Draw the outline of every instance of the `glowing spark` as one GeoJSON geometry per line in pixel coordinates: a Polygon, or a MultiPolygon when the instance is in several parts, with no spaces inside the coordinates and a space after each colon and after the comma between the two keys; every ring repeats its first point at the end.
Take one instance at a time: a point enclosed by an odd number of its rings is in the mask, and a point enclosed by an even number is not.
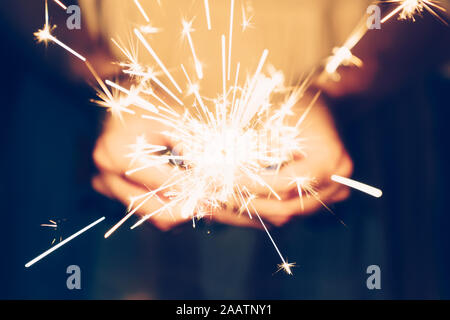
{"type": "Polygon", "coordinates": [[[203,110],[204,111],[208,110],[207,109],[199,93],[198,86],[192,84],[191,80],[188,74],[185,69],[183,64],[181,64],[181,67],[187,79],[189,86],[189,90],[194,93],[195,96],[197,100],[200,104],[203,110]]]}
{"type": "MultiPolygon", "coordinates": [[[[55,232],[60,230],[61,229],[59,223],[61,221],[56,222],[56,221],[50,219],[49,222],[51,223],[46,223],[39,225],[42,227],[52,228],[55,232]]],[[[51,245],[53,245],[56,241],[58,237],[56,236],[55,235],[51,242],[51,245]]],[[[59,241],[62,241],[62,236],[59,236],[59,241]]],[[[65,219],[61,220],[64,221],[65,219]]]]}
{"type": "Polygon", "coordinates": [[[57,223],[51,220],[48,220],[53,224],[41,224],[40,226],[44,227],[48,227],[57,228],[58,227],[57,223]]]}
{"type": "Polygon", "coordinates": [[[243,33],[247,28],[249,28],[253,27],[253,25],[251,21],[252,19],[252,17],[247,17],[246,10],[243,5],[242,8],[242,22],[241,24],[243,33]]]}
{"type": "Polygon", "coordinates": [[[447,11],[443,7],[439,5],[439,2],[431,0],[392,0],[388,2],[395,3],[399,3],[399,5],[384,18],[382,19],[381,23],[384,23],[394,16],[399,13],[398,20],[405,20],[409,19],[415,22],[415,15],[420,14],[425,10],[437,18],[442,22],[447,25],[447,22],[432,9],[436,9],[443,12],[447,11]]]}
{"type": "Polygon", "coordinates": [[[62,9],[67,10],[67,6],[63,4],[60,0],[54,0],[55,3],[59,5],[62,9]]]}
{"type": "Polygon", "coordinates": [[[85,227],[77,232],[46,251],[41,254],[24,265],[27,268],[31,266],[53,252],[67,243],[80,235],[96,225],[106,219],[104,218],[106,217],[102,217],[89,225],[85,227]]]}
{"type": "Polygon", "coordinates": [[[335,73],[339,66],[344,65],[354,65],[359,67],[362,66],[362,61],[351,53],[350,49],[346,47],[342,47],[340,48],[336,48],[333,50],[334,56],[330,57],[325,69],[327,73],[331,75],[335,73]]]}
{"type": "Polygon", "coordinates": [[[153,112],[156,113],[158,112],[158,109],[153,105],[139,96],[138,93],[134,93],[113,82],[109,81],[111,80],[106,80],[106,84],[126,94],[132,103],[141,108],[147,111],[153,112]]]}
{"type": "Polygon", "coordinates": [[[51,35],[50,34],[48,39],[60,46],[84,62],[86,61],[86,58],[78,53],[74,50],[60,41],[58,39],[51,35]]]}
{"type": "Polygon", "coordinates": [[[87,67],[95,79],[109,99],[113,99],[111,92],[108,89],[101,78],[100,77],[90,63],[86,59],[85,63],[87,67]]]}
{"type": "Polygon", "coordinates": [[[277,269],[276,273],[282,270],[284,270],[287,274],[292,275],[291,267],[295,267],[296,263],[290,263],[286,261],[287,262],[278,265],[278,271],[277,269]]]}
{"type": "Polygon", "coordinates": [[[234,10],[234,5],[235,1],[233,0],[231,0],[230,18],[229,33],[229,39],[228,58],[228,74],[227,78],[228,82],[230,79],[231,68],[231,64],[232,44],[233,30],[234,10]]]}
{"type": "Polygon", "coordinates": [[[290,183],[291,184],[296,184],[300,202],[301,210],[304,211],[304,202],[303,197],[306,196],[310,195],[317,196],[317,194],[313,186],[313,180],[309,178],[305,177],[294,177],[290,183]]]}
{"type": "Polygon", "coordinates": [[[48,2],[49,1],[45,0],[45,23],[43,28],[34,33],[34,35],[39,43],[41,42],[45,42],[46,46],[47,45],[51,32],[55,27],[56,26],[51,27],[49,24],[48,6],[48,2]]]}
{"type": "Polygon", "coordinates": [[[378,198],[382,196],[382,192],[381,190],[376,188],[354,180],[336,175],[332,175],[330,179],[336,182],[347,186],[356,189],[372,196],[378,198]]]}
{"type": "Polygon", "coordinates": [[[198,78],[203,80],[203,73],[202,66],[197,57],[195,49],[193,43],[192,39],[191,34],[191,32],[195,31],[192,29],[192,21],[188,22],[183,20],[182,22],[183,26],[183,35],[187,36],[188,41],[193,57],[198,78]]]}
{"type": "Polygon", "coordinates": [[[284,269],[287,274],[292,275],[292,272],[290,268],[293,264],[290,264],[285,260],[272,237],[265,224],[258,213],[255,210],[256,215],[258,218],[265,231],[273,245],[281,260],[282,260],[282,264],[280,266],[284,269]]]}
{"type": "Polygon", "coordinates": [[[173,78],[163,63],[159,58],[150,45],[145,39],[141,33],[138,29],[134,29],[134,32],[138,38],[142,43],[158,64],[166,75],[170,80],[179,92],[180,93],[182,93],[182,90],[173,78]]]}
{"type": "Polygon", "coordinates": [[[234,108],[235,104],[236,95],[238,87],[238,83],[240,67],[240,61],[237,65],[235,79],[233,90],[232,104],[232,108],[234,108]]]}
{"type": "Polygon", "coordinates": [[[140,3],[139,0],[134,0],[134,2],[139,10],[143,16],[147,23],[150,23],[150,20],[140,3]]]}
{"type": "Polygon", "coordinates": [[[205,11],[207,23],[207,26],[208,30],[211,30],[211,20],[210,15],[209,0],[204,0],[205,11]]]}
{"type": "MultiPolygon", "coordinates": [[[[105,233],[104,238],[107,238],[113,233],[125,222],[135,213],[133,212],[128,212],[125,217],[124,217],[115,225],[107,232],[105,233]]],[[[135,203],[132,201],[131,200],[130,205],[132,205],[135,203]]]]}
{"type": "Polygon", "coordinates": [[[225,35],[223,35],[221,36],[222,52],[222,75],[223,93],[223,98],[224,104],[225,106],[226,94],[226,59],[225,54],[226,50],[225,45],[225,35]]]}
{"type": "Polygon", "coordinates": [[[50,27],[48,23],[47,6],[46,8],[46,22],[43,28],[34,33],[38,41],[39,42],[43,42],[52,41],[84,62],[86,61],[86,58],[81,55],[71,48],[59,40],[51,34],[51,32],[54,27],[50,27]]]}
{"type": "Polygon", "coordinates": [[[162,29],[153,26],[149,24],[148,25],[142,26],[139,29],[142,33],[147,34],[155,34],[160,32],[161,30],[162,29]]]}
{"type": "Polygon", "coordinates": [[[57,225],[49,224],[41,224],[42,227],[48,227],[57,228],[57,225]]]}

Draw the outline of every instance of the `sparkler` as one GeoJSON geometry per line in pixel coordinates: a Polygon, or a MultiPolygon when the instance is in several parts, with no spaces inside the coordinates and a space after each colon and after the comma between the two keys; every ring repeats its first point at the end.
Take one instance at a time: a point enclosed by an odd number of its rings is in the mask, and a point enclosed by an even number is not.
{"type": "Polygon", "coordinates": [[[139,0],[134,0],[135,5],[136,5],[140,12],[143,16],[147,23],[150,23],[150,20],[140,3],[139,0]]]}
{"type": "Polygon", "coordinates": [[[229,29],[229,39],[228,58],[228,73],[227,78],[228,82],[230,80],[231,72],[231,61],[232,49],[233,29],[234,12],[234,8],[235,0],[231,0],[230,18],[229,29]]]}
{"type": "MultiPolygon", "coordinates": [[[[59,231],[60,227],[58,222],[61,222],[59,221],[57,222],[51,219],[49,219],[49,223],[45,223],[40,225],[42,227],[51,228],[55,231],[59,231]]],[[[53,245],[56,240],[57,236],[55,236],[52,241],[51,244],[53,245]]],[[[59,236],[59,241],[62,241],[62,236],[59,236]]]]}
{"type": "Polygon", "coordinates": [[[182,22],[183,26],[183,30],[182,34],[186,36],[193,56],[196,71],[199,79],[203,79],[203,73],[201,64],[198,59],[196,53],[192,39],[191,34],[194,30],[192,28],[192,21],[188,22],[183,20],[182,22]]]}
{"type": "Polygon", "coordinates": [[[210,15],[209,0],[204,0],[205,14],[206,14],[207,26],[208,30],[211,30],[211,19],[210,15]]]}
{"type": "Polygon", "coordinates": [[[372,196],[378,198],[382,196],[382,192],[381,190],[354,180],[336,175],[332,175],[331,178],[335,182],[343,184],[354,189],[356,189],[372,196]]]}
{"type": "MultiPolygon", "coordinates": [[[[279,72],[264,73],[264,66],[270,50],[263,50],[255,72],[251,75],[247,74],[245,80],[240,76],[241,64],[237,61],[233,86],[226,87],[231,78],[234,13],[235,0],[230,0],[230,22],[228,34],[228,55],[225,34],[220,36],[222,75],[222,93],[214,99],[201,96],[199,84],[194,82],[182,62],[180,67],[186,78],[187,90],[183,91],[145,37],[141,28],[134,28],[135,35],[179,94],[193,97],[192,108],[174,109],[154,87],[159,87],[181,106],[185,105],[181,99],[159,79],[159,75],[150,67],[141,65],[135,54],[112,39],[127,60],[119,64],[136,84],[129,89],[108,80],[104,83],[84,57],[54,37],[48,21],[47,2],[45,27],[36,33],[37,40],[54,42],[84,62],[101,87],[98,104],[111,110],[113,115],[120,117],[122,112],[133,114],[132,106],[140,108],[145,112],[141,118],[159,122],[169,128],[163,134],[181,148],[179,153],[164,146],[148,144],[143,136],[138,137],[132,153],[128,154],[132,168],[125,173],[129,175],[138,174],[142,170],[162,164],[174,163],[172,176],[158,188],[131,198],[127,214],[105,234],[105,238],[110,236],[152,198],[161,202],[161,207],[155,211],[147,213],[130,228],[135,228],[157,214],[172,214],[176,207],[181,207],[181,216],[192,221],[211,215],[220,209],[233,204],[239,213],[247,213],[250,218],[256,215],[282,262],[278,267],[291,275],[294,264],[285,259],[253,203],[258,195],[251,192],[247,182],[264,187],[270,195],[281,200],[279,196],[265,180],[266,175],[276,174],[282,165],[292,160],[294,154],[304,154],[303,140],[299,133],[299,128],[321,93],[317,93],[296,124],[289,124],[288,117],[294,114],[293,108],[299,101],[315,78],[315,73],[311,73],[298,88],[289,88],[284,85],[283,75],[279,72]],[[274,97],[281,92],[286,98],[282,103],[274,97]],[[149,95],[159,102],[154,104],[146,100],[149,95]],[[163,194],[169,202],[163,202],[158,195],[163,194]]],[[[334,75],[340,66],[345,64],[361,66],[363,62],[350,52],[367,32],[367,27],[362,23],[341,48],[335,48],[332,56],[325,63],[321,76],[334,75]]],[[[444,10],[432,0],[398,0],[400,6],[385,17],[383,23],[399,13],[399,19],[411,18],[425,9],[433,13],[432,8],[444,10]]],[[[302,208],[304,195],[314,197],[325,206],[314,189],[314,177],[292,177],[290,184],[296,184],[302,208]]],[[[193,23],[182,20],[183,34],[188,41],[198,79],[203,79],[203,73],[191,35],[193,23]]],[[[331,180],[379,197],[383,194],[380,190],[353,180],[333,175],[331,180]]],[[[101,218],[31,261],[26,266],[28,267],[104,219],[101,218]]],[[[252,26],[251,19],[242,5],[242,32],[252,26]]],[[[204,0],[207,28],[211,31],[210,1],[204,0]]],[[[133,1],[147,23],[151,21],[138,0],[133,1]]]]}
{"type": "Polygon", "coordinates": [[[252,16],[248,16],[245,8],[243,4],[241,9],[242,13],[242,21],[241,25],[243,33],[247,28],[249,28],[253,27],[253,25],[251,21],[252,20],[252,16]]]}
{"type": "MultiPolygon", "coordinates": [[[[347,40],[343,46],[333,49],[333,55],[327,59],[324,69],[319,77],[319,82],[330,77],[339,80],[339,77],[336,72],[341,65],[353,65],[359,67],[361,67],[363,63],[360,59],[353,55],[351,51],[365,35],[368,31],[367,25],[365,19],[362,19],[360,23],[352,34],[347,40]]],[[[396,3],[399,5],[384,17],[380,22],[384,24],[392,18],[397,15],[399,20],[410,20],[415,21],[415,15],[420,14],[424,11],[424,9],[446,25],[448,24],[435,10],[446,12],[445,8],[439,5],[439,1],[429,0],[391,0],[390,3],[396,3]]]]}

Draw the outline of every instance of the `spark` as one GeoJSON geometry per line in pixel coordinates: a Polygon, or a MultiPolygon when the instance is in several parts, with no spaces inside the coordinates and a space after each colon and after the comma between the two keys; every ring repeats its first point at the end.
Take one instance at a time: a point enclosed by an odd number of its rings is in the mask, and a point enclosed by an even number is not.
{"type": "Polygon", "coordinates": [[[44,258],[53,252],[67,243],[80,235],[93,227],[104,220],[105,220],[105,217],[102,217],[80,230],[74,234],[70,236],[56,245],[52,247],[27,263],[25,265],[26,269],[27,268],[44,258]]]}
{"type": "Polygon", "coordinates": [[[92,101],[101,107],[106,108],[114,116],[118,118],[123,122],[122,112],[134,115],[136,113],[132,110],[128,109],[130,105],[129,100],[125,97],[120,96],[117,92],[120,92],[116,87],[112,86],[116,92],[111,93],[107,94],[103,91],[97,89],[97,95],[100,100],[92,101]]]}
{"type": "MultiPolygon", "coordinates": [[[[330,76],[336,80],[339,80],[340,78],[336,71],[342,65],[348,66],[352,65],[358,67],[362,67],[362,61],[351,53],[351,51],[368,32],[365,19],[363,19],[356,29],[347,40],[343,46],[338,48],[333,49],[333,54],[326,62],[323,72],[319,77],[319,81],[322,81],[330,76]]],[[[446,9],[440,5],[438,1],[430,0],[391,0],[386,2],[399,4],[398,6],[384,17],[380,22],[383,24],[398,14],[398,20],[410,20],[415,21],[415,15],[420,14],[425,10],[427,11],[446,25],[448,24],[436,11],[446,12],[446,9]]]]}
{"type": "Polygon", "coordinates": [[[41,224],[42,227],[48,227],[57,228],[57,225],[49,224],[41,224]]]}
{"type": "Polygon", "coordinates": [[[49,33],[48,39],[53,42],[55,43],[64,49],[69,52],[76,57],[84,62],[86,61],[86,58],[59,40],[55,37],[50,34],[49,33]]]}
{"type": "Polygon", "coordinates": [[[140,12],[143,16],[147,23],[150,23],[150,20],[140,3],[139,0],[134,0],[135,5],[136,5],[140,12]]]}
{"type": "Polygon", "coordinates": [[[382,196],[382,191],[379,189],[360,182],[347,178],[336,175],[332,175],[330,179],[336,182],[347,186],[356,189],[372,196],[378,198],[382,196]]]}
{"type": "Polygon", "coordinates": [[[44,227],[48,227],[55,228],[55,230],[58,226],[58,224],[53,220],[49,220],[50,224],[42,224],[39,226],[44,227]]]}
{"type": "Polygon", "coordinates": [[[161,32],[161,29],[153,26],[151,24],[147,24],[149,25],[141,26],[139,29],[142,33],[147,34],[155,34],[161,32]]]}
{"type": "MultiPolygon", "coordinates": [[[[61,222],[60,220],[55,221],[50,219],[49,222],[51,223],[45,223],[40,225],[41,227],[52,228],[56,233],[56,231],[60,231],[60,223],[65,220],[64,218],[61,222]]],[[[52,245],[56,242],[57,236],[55,236],[52,240],[51,245],[52,245]]],[[[62,236],[59,236],[59,241],[62,241],[62,236]]]]}
{"type": "Polygon", "coordinates": [[[48,2],[49,1],[45,0],[45,14],[44,12],[45,18],[45,23],[43,28],[34,33],[34,35],[38,43],[43,42],[47,45],[48,44],[49,36],[51,35],[51,31],[57,26],[50,26],[49,23],[48,4],[48,2]]]}
{"type": "Polygon", "coordinates": [[[247,17],[247,15],[246,10],[244,6],[242,6],[242,24],[241,22],[242,31],[244,32],[246,29],[251,28],[253,27],[253,23],[251,21],[253,17],[251,16],[247,17]]]}
{"type": "Polygon", "coordinates": [[[78,53],[74,50],[59,40],[51,34],[52,30],[56,27],[54,26],[50,26],[49,22],[48,9],[48,4],[47,0],[45,2],[45,23],[43,28],[34,33],[35,36],[38,42],[43,42],[48,43],[48,41],[52,41],[84,62],[86,61],[86,58],[78,53]]]}
{"type": "Polygon", "coordinates": [[[53,0],[56,4],[60,6],[62,9],[67,10],[67,6],[63,4],[60,0],[53,0]]]}
{"type": "Polygon", "coordinates": [[[142,43],[158,64],[166,75],[170,80],[179,92],[179,93],[183,93],[181,89],[167,69],[163,63],[159,58],[150,45],[145,39],[141,33],[138,29],[134,29],[134,32],[138,38],[142,43]]]}
{"type": "Polygon", "coordinates": [[[187,37],[188,41],[194,61],[196,71],[199,79],[203,79],[203,73],[202,66],[197,57],[195,49],[193,43],[192,39],[191,34],[194,30],[193,28],[192,30],[192,21],[188,22],[184,20],[182,22],[183,26],[183,30],[182,34],[187,37]]]}
{"type": "Polygon", "coordinates": [[[326,65],[325,69],[327,73],[331,75],[336,73],[336,71],[340,65],[354,65],[359,67],[362,66],[362,61],[351,53],[350,49],[344,46],[344,47],[337,48],[333,49],[334,56],[330,57],[326,65]]]}
{"type": "MultiPolygon", "coordinates": [[[[109,230],[105,233],[104,237],[105,239],[109,237],[125,222],[135,213],[130,210],[129,211],[118,223],[117,223],[109,230]]],[[[134,204],[134,200],[130,201],[130,206],[131,208],[134,204]]]]}
{"type": "Polygon", "coordinates": [[[381,23],[384,23],[390,19],[397,14],[399,14],[398,17],[399,20],[410,20],[415,21],[415,15],[420,14],[425,10],[437,18],[442,22],[447,25],[448,24],[435,10],[439,11],[444,12],[446,11],[444,7],[440,6],[438,1],[428,0],[392,0],[387,2],[398,3],[398,6],[382,19],[381,23]]]}
{"type": "Polygon", "coordinates": [[[258,218],[265,231],[269,238],[271,242],[279,256],[282,262],[282,264],[278,265],[283,269],[284,269],[287,274],[292,275],[291,266],[293,266],[293,263],[289,264],[285,258],[284,258],[275,242],[267,228],[265,224],[258,213],[255,210],[256,215],[258,218]]]}
{"type": "Polygon", "coordinates": [[[202,110],[206,112],[207,109],[205,105],[204,104],[203,100],[199,93],[199,90],[197,85],[192,84],[191,80],[183,64],[181,64],[181,67],[187,79],[189,86],[189,91],[193,93],[194,93],[195,96],[197,100],[202,108],[202,110]]]}
{"type": "Polygon", "coordinates": [[[121,86],[120,85],[109,80],[106,80],[106,84],[126,94],[126,95],[130,102],[127,104],[134,104],[139,107],[147,111],[157,113],[158,109],[152,104],[139,96],[139,92],[126,89],[121,86]]]}
{"type": "Polygon", "coordinates": [[[314,179],[312,179],[308,177],[292,177],[290,182],[289,185],[294,184],[296,184],[299,197],[300,205],[302,211],[304,211],[304,196],[308,196],[310,195],[315,196],[316,200],[320,200],[318,197],[317,191],[314,188],[314,179]]]}
{"type": "Polygon", "coordinates": [[[206,14],[207,26],[208,30],[211,30],[211,19],[210,15],[209,0],[204,0],[205,14],[206,14]]]}

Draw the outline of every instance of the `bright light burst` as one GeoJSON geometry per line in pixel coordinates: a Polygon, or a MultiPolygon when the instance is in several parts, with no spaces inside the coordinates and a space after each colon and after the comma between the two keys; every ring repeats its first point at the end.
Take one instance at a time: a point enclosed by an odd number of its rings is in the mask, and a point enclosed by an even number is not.
{"type": "Polygon", "coordinates": [[[25,264],[26,269],[27,268],[31,266],[64,245],[82,234],[101,222],[105,220],[104,216],[85,227],[60,242],[36,257],[25,264]]]}
{"type": "Polygon", "coordinates": [[[429,0],[392,0],[387,2],[389,2],[398,4],[397,8],[395,9],[382,20],[382,24],[388,20],[395,15],[398,14],[398,20],[410,20],[415,21],[415,16],[423,14],[424,9],[437,18],[442,22],[447,25],[447,23],[436,11],[444,12],[447,10],[440,5],[439,1],[429,0]]]}
{"type": "MultiPolygon", "coordinates": [[[[218,77],[222,83],[222,92],[215,97],[206,97],[201,94],[201,87],[186,70],[184,64],[179,65],[186,78],[185,90],[178,84],[146,38],[136,28],[134,33],[178,92],[192,97],[190,108],[176,109],[159,96],[159,102],[150,105],[156,109],[144,108],[143,104],[150,95],[157,97],[161,89],[180,102],[178,95],[158,81],[152,67],[140,64],[136,55],[113,39],[113,43],[123,52],[125,61],[118,63],[135,84],[131,91],[107,79],[106,84],[115,89],[112,99],[101,93],[99,105],[109,107],[117,116],[123,111],[130,112],[131,105],[148,111],[141,118],[159,122],[168,128],[163,134],[176,146],[162,155],[167,147],[148,144],[143,136],[139,136],[129,155],[132,165],[127,175],[139,174],[141,170],[165,163],[174,163],[173,173],[168,181],[157,189],[138,197],[133,197],[129,212],[104,236],[109,236],[148,201],[161,195],[170,200],[157,210],[144,215],[132,228],[137,227],[155,215],[172,213],[176,208],[180,208],[182,218],[194,221],[209,216],[226,207],[232,207],[239,213],[246,213],[250,218],[257,215],[282,261],[281,267],[291,275],[291,264],[285,261],[264,223],[252,203],[258,196],[250,191],[251,185],[262,186],[277,199],[281,199],[266,181],[268,177],[273,176],[282,165],[292,160],[294,155],[304,153],[303,140],[299,133],[299,127],[304,118],[292,125],[293,110],[307,89],[307,84],[296,88],[286,87],[282,73],[270,68],[266,72],[264,67],[270,50],[262,50],[255,72],[239,78],[240,62],[231,67],[231,54],[234,0],[231,1],[229,39],[224,34],[218,39],[222,49],[217,61],[222,65],[222,72],[218,77]],[[228,80],[234,78],[233,85],[229,85],[228,80]]],[[[194,63],[197,79],[201,80],[203,75],[192,37],[193,21],[182,20],[182,35],[187,39],[194,63]]],[[[313,190],[306,179],[296,179],[299,190],[313,190]]]]}

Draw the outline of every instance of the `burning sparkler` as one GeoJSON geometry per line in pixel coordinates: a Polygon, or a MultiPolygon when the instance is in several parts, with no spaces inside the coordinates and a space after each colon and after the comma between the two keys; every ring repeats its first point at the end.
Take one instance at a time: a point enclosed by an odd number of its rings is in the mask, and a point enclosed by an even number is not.
{"type": "MultiPolygon", "coordinates": [[[[217,60],[222,65],[222,74],[216,77],[222,80],[222,92],[216,97],[203,97],[198,84],[193,81],[182,62],[180,68],[186,78],[187,90],[182,89],[144,35],[142,28],[134,28],[134,34],[154,60],[176,91],[172,91],[159,77],[152,67],[141,65],[135,54],[113,39],[113,43],[120,49],[126,61],[119,63],[124,74],[128,74],[135,85],[127,89],[112,81],[103,81],[84,57],[54,37],[48,21],[48,10],[46,2],[46,21],[44,27],[36,33],[37,40],[54,42],[84,62],[101,87],[98,104],[111,110],[113,116],[121,117],[122,111],[134,115],[133,107],[139,107],[144,113],[141,118],[159,122],[169,128],[163,134],[181,148],[169,150],[167,146],[149,144],[143,136],[137,137],[137,141],[128,157],[132,166],[127,175],[139,174],[142,170],[162,164],[173,164],[173,173],[167,181],[157,188],[131,198],[127,214],[105,234],[105,238],[109,237],[147,202],[162,195],[169,200],[158,209],[145,215],[130,228],[135,228],[155,215],[172,213],[175,207],[181,207],[181,215],[192,220],[201,219],[232,203],[237,205],[238,212],[247,213],[250,218],[256,216],[267,234],[282,262],[278,268],[290,274],[295,263],[289,263],[281,253],[264,222],[253,205],[257,195],[251,192],[247,182],[264,187],[271,196],[282,200],[265,179],[267,175],[276,174],[281,167],[293,159],[293,155],[305,153],[299,127],[321,93],[316,95],[295,125],[290,124],[289,117],[295,114],[292,109],[300,100],[314,79],[310,75],[299,88],[286,88],[282,73],[271,70],[266,73],[263,69],[270,52],[266,49],[262,52],[256,70],[244,78],[239,74],[242,67],[239,61],[232,63],[234,12],[235,0],[230,0],[230,21],[227,40],[224,34],[220,36],[221,53],[217,60]],[[177,95],[182,94],[192,98],[191,108],[176,109],[161,95],[159,89],[165,92],[180,106],[186,105],[177,95]],[[286,98],[281,102],[274,97],[282,92],[286,98]],[[156,99],[159,103],[149,103],[147,96],[156,99]],[[234,78],[232,87],[227,83],[234,78]],[[235,75],[230,74],[235,69],[235,75]]],[[[367,32],[367,27],[363,25],[358,27],[343,46],[334,50],[333,56],[326,61],[322,74],[334,75],[340,66],[347,64],[361,66],[363,62],[350,52],[367,32]]],[[[432,8],[444,10],[432,0],[398,0],[399,6],[383,19],[383,23],[398,13],[400,19],[411,18],[425,9],[436,15],[432,8]]],[[[301,207],[303,207],[303,196],[313,196],[325,206],[314,189],[314,178],[295,176],[289,182],[297,187],[301,207]]],[[[182,20],[182,33],[188,41],[198,80],[203,78],[202,64],[198,58],[192,36],[192,22],[182,20]]],[[[352,180],[333,175],[331,180],[379,197],[383,194],[380,190],[352,180]]],[[[102,218],[28,263],[29,266],[104,219],[102,218]]],[[[251,26],[251,18],[242,5],[242,31],[251,26]]],[[[204,0],[207,28],[211,30],[211,19],[209,1],[204,0]]],[[[133,1],[148,25],[151,20],[138,0],[133,1]]]]}
{"type": "Polygon", "coordinates": [[[389,2],[398,4],[397,8],[390,12],[381,22],[382,24],[397,14],[399,20],[410,20],[415,21],[415,15],[419,15],[425,10],[434,16],[442,22],[447,25],[447,23],[436,11],[436,10],[444,12],[447,11],[443,7],[439,5],[439,1],[429,0],[392,0],[387,2],[389,2]]]}
{"type": "MultiPolygon", "coordinates": [[[[42,227],[53,229],[51,230],[59,233],[61,228],[60,227],[62,221],[60,220],[54,221],[56,220],[49,219],[49,223],[45,223],[40,225],[42,227]]],[[[51,243],[53,245],[58,237],[58,235],[55,235],[51,243]]],[[[60,234],[59,236],[59,240],[61,243],[62,239],[62,237],[60,234]]]]}
{"type": "Polygon", "coordinates": [[[102,217],[77,232],[64,240],[60,242],[56,245],[52,247],[27,263],[25,265],[27,268],[31,266],[45,257],[53,252],[67,243],[80,235],[93,227],[104,220],[105,218],[106,217],[102,217]]]}

